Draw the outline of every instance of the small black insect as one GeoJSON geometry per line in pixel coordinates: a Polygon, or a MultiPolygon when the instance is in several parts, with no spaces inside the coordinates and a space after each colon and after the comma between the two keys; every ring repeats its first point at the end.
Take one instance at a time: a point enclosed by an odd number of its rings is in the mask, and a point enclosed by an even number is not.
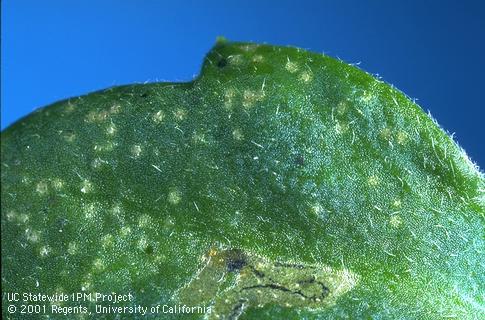
{"type": "Polygon", "coordinates": [[[231,250],[227,252],[226,264],[228,272],[236,272],[242,269],[242,268],[248,264],[246,257],[241,250],[231,250]]]}

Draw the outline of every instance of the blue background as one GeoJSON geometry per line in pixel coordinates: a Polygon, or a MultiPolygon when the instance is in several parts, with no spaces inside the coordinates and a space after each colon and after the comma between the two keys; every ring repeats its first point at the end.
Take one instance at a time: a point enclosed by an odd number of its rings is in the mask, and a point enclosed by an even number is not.
{"type": "Polygon", "coordinates": [[[223,35],[232,40],[265,42],[273,44],[298,46],[340,58],[350,63],[361,62],[360,67],[369,72],[378,74],[417,101],[424,109],[429,111],[447,131],[456,133],[455,138],[476,163],[485,166],[484,136],[482,126],[484,117],[485,63],[485,1],[345,1],[204,1],[92,0],[74,1],[4,0],[2,4],[2,54],[1,77],[2,129],[34,109],[71,96],[75,96],[115,85],[149,81],[186,81],[192,79],[199,71],[203,57],[215,41],[216,36],[223,35]]]}

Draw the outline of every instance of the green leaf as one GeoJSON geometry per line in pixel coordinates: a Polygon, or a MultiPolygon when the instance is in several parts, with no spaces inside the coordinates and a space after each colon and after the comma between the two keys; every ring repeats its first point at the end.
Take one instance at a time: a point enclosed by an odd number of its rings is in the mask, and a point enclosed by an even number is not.
{"type": "MultiPolygon", "coordinates": [[[[39,293],[133,294],[131,301],[115,303],[96,301],[43,302],[52,318],[64,318],[61,312],[80,305],[92,313],[83,317],[114,319],[116,314],[97,314],[99,306],[131,307],[120,316],[144,319],[155,305],[199,307],[187,313],[158,314],[151,317],[207,319],[322,319],[345,318],[401,319],[478,318],[485,308],[484,235],[485,177],[455,142],[406,95],[361,70],[329,57],[295,48],[230,42],[220,39],[205,59],[200,77],[189,83],[155,83],[117,87],[62,101],[35,112],[1,132],[2,192],[2,292],[39,293]],[[148,308],[146,316],[135,312],[137,305],[148,308]]],[[[18,318],[5,310],[12,303],[3,297],[3,317],[18,318]]]]}

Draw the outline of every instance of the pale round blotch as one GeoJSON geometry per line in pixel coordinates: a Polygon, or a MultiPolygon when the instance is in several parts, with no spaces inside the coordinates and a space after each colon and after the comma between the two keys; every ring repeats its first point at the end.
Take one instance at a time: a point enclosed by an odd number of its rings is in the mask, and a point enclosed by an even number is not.
{"type": "Polygon", "coordinates": [[[261,101],[265,98],[265,94],[264,91],[260,90],[244,90],[243,95],[243,106],[247,108],[251,107],[257,102],[261,101]]]}
{"type": "Polygon", "coordinates": [[[111,136],[115,135],[115,134],[117,130],[116,126],[112,123],[107,127],[106,132],[107,134],[111,136]]]}
{"type": "Polygon", "coordinates": [[[68,245],[67,251],[69,253],[67,254],[74,255],[78,252],[78,247],[77,243],[73,242],[70,242],[68,245]]]}
{"type": "Polygon", "coordinates": [[[338,115],[342,115],[345,114],[348,108],[348,104],[347,101],[340,101],[337,105],[337,106],[336,110],[338,115]]]}
{"type": "Polygon", "coordinates": [[[62,189],[64,186],[64,181],[62,179],[58,178],[54,178],[51,182],[53,188],[58,191],[62,189]]]}
{"type": "Polygon", "coordinates": [[[286,62],[285,68],[288,72],[293,73],[297,72],[299,68],[298,64],[294,62],[293,62],[288,59],[287,64],[286,62]]]}
{"type": "Polygon", "coordinates": [[[35,243],[36,243],[39,241],[40,237],[40,232],[29,228],[25,230],[26,239],[30,242],[35,243]]]}
{"type": "Polygon", "coordinates": [[[235,140],[243,140],[244,138],[244,136],[242,130],[239,128],[237,128],[233,130],[232,135],[235,140]]]}
{"type": "Polygon", "coordinates": [[[175,205],[179,203],[180,203],[182,195],[180,191],[176,189],[174,189],[169,192],[167,199],[169,203],[175,205]]]}
{"type": "Polygon", "coordinates": [[[390,129],[386,127],[387,128],[382,128],[379,133],[380,137],[385,140],[387,141],[391,139],[391,137],[392,133],[390,129]]]}
{"type": "Polygon", "coordinates": [[[377,186],[379,183],[379,178],[375,175],[373,175],[368,178],[367,183],[371,186],[377,186]]]}
{"type": "Polygon", "coordinates": [[[307,83],[311,82],[313,78],[313,74],[311,72],[307,71],[302,71],[304,72],[300,73],[299,78],[302,82],[307,83]]]}
{"type": "Polygon", "coordinates": [[[105,264],[102,259],[98,258],[96,258],[93,262],[93,266],[94,270],[100,272],[98,271],[103,271],[105,268],[105,264]]]}
{"type": "Polygon", "coordinates": [[[399,131],[397,134],[396,139],[397,143],[401,145],[403,145],[407,142],[408,138],[407,134],[403,131],[399,131]]]}
{"type": "Polygon", "coordinates": [[[7,221],[13,222],[12,221],[16,220],[17,216],[17,213],[15,211],[11,210],[9,211],[8,211],[6,215],[7,221]]]}
{"type": "Polygon", "coordinates": [[[262,62],[264,61],[264,57],[263,56],[258,54],[259,55],[254,55],[252,59],[253,62],[258,63],[262,62]]]}
{"type": "Polygon", "coordinates": [[[114,242],[114,238],[112,234],[107,234],[103,236],[101,240],[102,246],[105,248],[109,248],[113,246],[114,242]]]}
{"type": "Polygon", "coordinates": [[[92,203],[86,205],[84,209],[85,218],[89,220],[91,220],[95,217],[97,213],[97,209],[98,209],[96,204],[92,203]]]}
{"type": "Polygon", "coordinates": [[[117,104],[115,104],[110,108],[109,113],[112,114],[119,114],[117,113],[121,112],[121,105],[117,104]]]}
{"type": "Polygon", "coordinates": [[[200,132],[194,131],[192,137],[192,141],[196,144],[203,144],[207,143],[206,138],[204,133],[200,132]]]}
{"type": "Polygon", "coordinates": [[[134,158],[136,158],[140,157],[140,156],[142,152],[142,147],[139,145],[133,145],[131,148],[131,153],[134,158]]]}
{"type": "Polygon", "coordinates": [[[152,119],[156,124],[162,123],[165,117],[165,113],[161,110],[160,110],[156,112],[152,115],[152,119]]]}
{"type": "Polygon", "coordinates": [[[121,227],[120,231],[120,235],[124,237],[129,236],[127,235],[131,234],[131,228],[128,226],[125,226],[121,227]]]}
{"type": "Polygon", "coordinates": [[[19,213],[17,220],[21,223],[25,224],[29,220],[29,216],[27,214],[23,213],[21,213],[20,215],[19,213]]]}
{"type": "Polygon", "coordinates": [[[88,113],[85,120],[89,123],[102,122],[106,120],[108,118],[109,112],[105,110],[97,112],[98,111],[92,111],[88,113]]]}
{"type": "Polygon", "coordinates": [[[151,226],[153,223],[151,218],[148,214],[144,214],[140,216],[138,220],[138,224],[140,228],[145,228],[151,226]]]}
{"type": "Polygon", "coordinates": [[[42,246],[39,250],[39,253],[41,257],[46,257],[50,254],[52,250],[48,245],[46,245],[42,246]]]}
{"type": "Polygon", "coordinates": [[[80,191],[85,194],[88,193],[92,192],[93,188],[93,186],[91,182],[89,180],[85,179],[84,179],[81,184],[81,188],[80,191]]]}
{"type": "Polygon", "coordinates": [[[91,166],[95,169],[98,169],[102,167],[102,165],[106,162],[104,161],[100,158],[96,158],[91,162],[91,166]]]}
{"type": "Polygon", "coordinates": [[[399,208],[400,208],[402,204],[400,199],[395,199],[392,204],[394,206],[392,207],[399,208]]]}
{"type": "Polygon", "coordinates": [[[365,90],[362,95],[361,98],[360,98],[363,103],[369,103],[374,97],[370,91],[365,90]]]}
{"type": "Polygon", "coordinates": [[[188,114],[186,110],[182,108],[178,108],[178,109],[174,111],[174,115],[175,119],[181,121],[186,119],[187,115],[188,114]]]}
{"type": "Polygon", "coordinates": [[[244,62],[244,57],[242,55],[238,54],[234,55],[232,55],[228,56],[229,65],[230,64],[236,66],[242,65],[244,62]]]}
{"type": "Polygon", "coordinates": [[[43,195],[47,193],[48,191],[48,186],[47,182],[43,181],[40,181],[36,186],[36,192],[41,195],[43,195]]]}
{"type": "Polygon", "coordinates": [[[227,110],[231,110],[236,96],[236,90],[232,88],[229,88],[224,91],[224,108],[227,110]]]}
{"type": "Polygon", "coordinates": [[[390,221],[389,221],[392,227],[393,226],[395,228],[399,227],[402,223],[402,220],[400,216],[398,215],[393,215],[390,219],[390,221]]]}

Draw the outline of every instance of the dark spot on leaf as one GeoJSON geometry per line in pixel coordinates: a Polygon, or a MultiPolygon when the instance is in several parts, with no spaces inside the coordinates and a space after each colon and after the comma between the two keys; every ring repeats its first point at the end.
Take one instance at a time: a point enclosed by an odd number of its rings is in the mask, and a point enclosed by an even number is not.
{"type": "Polygon", "coordinates": [[[305,161],[304,157],[300,154],[298,154],[295,158],[295,163],[299,166],[303,166],[305,162],[305,161]]]}
{"type": "Polygon", "coordinates": [[[224,58],[223,58],[219,60],[217,64],[217,67],[221,68],[225,68],[223,67],[227,66],[227,60],[224,58]]]}
{"type": "Polygon", "coordinates": [[[153,246],[151,245],[147,245],[144,250],[145,253],[150,255],[153,254],[154,250],[153,246]]]}
{"type": "Polygon", "coordinates": [[[227,252],[226,263],[228,272],[236,272],[240,270],[245,266],[247,265],[247,259],[243,252],[239,250],[234,249],[227,252]]]}
{"type": "Polygon", "coordinates": [[[62,229],[61,230],[68,224],[68,219],[64,218],[59,218],[58,220],[57,218],[57,223],[58,229],[62,229]]]}

